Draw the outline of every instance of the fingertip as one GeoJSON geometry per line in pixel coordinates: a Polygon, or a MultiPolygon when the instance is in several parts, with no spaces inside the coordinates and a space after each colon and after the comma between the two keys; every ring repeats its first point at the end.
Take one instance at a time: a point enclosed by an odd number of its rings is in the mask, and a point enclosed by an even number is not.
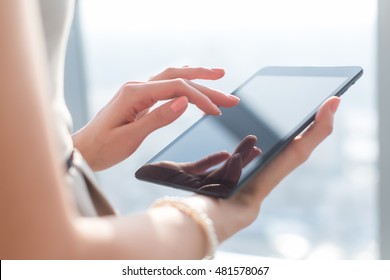
{"type": "Polygon", "coordinates": [[[339,106],[340,102],[340,97],[334,96],[325,101],[321,106],[318,111],[316,115],[316,121],[323,119],[327,116],[333,116],[337,110],[339,106]]]}
{"type": "Polygon", "coordinates": [[[251,139],[249,140],[255,144],[257,141],[257,136],[253,134],[249,134],[251,135],[247,135],[244,139],[251,139]]]}
{"type": "MultiPolygon", "coordinates": [[[[210,111],[208,114],[216,116],[220,116],[222,115],[222,111],[219,108],[219,107],[214,104],[212,104],[210,111]]],[[[206,113],[207,115],[207,112],[206,113]]]]}
{"type": "Polygon", "coordinates": [[[222,68],[216,67],[212,67],[214,68],[210,68],[211,70],[218,73],[225,74],[225,70],[222,68]]]}
{"type": "Polygon", "coordinates": [[[218,79],[223,77],[225,74],[225,70],[222,68],[210,68],[211,71],[215,74],[214,79],[218,79]]]}
{"type": "Polygon", "coordinates": [[[188,100],[186,96],[181,96],[172,101],[172,102],[170,105],[170,110],[175,113],[184,112],[186,109],[188,105],[188,100]]]}
{"type": "Polygon", "coordinates": [[[234,95],[230,94],[227,95],[227,96],[230,100],[234,101],[235,104],[238,104],[240,102],[240,98],[234,95]]]}
{"type": "Polygon", "coordinates": [[[340,103],[340,97],[338,96],[333,96],[329,98],[324,102],[323,107],[328,107],[329,110],[333,113],[335,113],[336,112],[338,107],[340,103]]]}
{"type": "Polygon", "coordinates": [[[264,152],[261,150],[262,149],[256,146],[254,146],[252,152],[255,157],[256,157],[262,154],[264,152]]]}
{"type": "Polygon", "coordinates": [[[332,99],[331,97],[331,102],[332,102],[330,106],[330,111],[331,109],[332,113],[336,113],[337,110],[340,104],[341,99],[339,98],[341,97],[333,97],[332,99]]]}

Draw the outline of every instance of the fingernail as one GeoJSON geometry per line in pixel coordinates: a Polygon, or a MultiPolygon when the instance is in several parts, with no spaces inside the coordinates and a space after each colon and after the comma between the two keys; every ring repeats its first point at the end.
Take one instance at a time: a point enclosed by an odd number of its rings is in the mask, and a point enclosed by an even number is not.
{"type": "Polygon", "coordinates": [[[210,70],[218,74],[219,75],[225,75],[225,70],[222,68],[210,68],[210,70]]]}
{"type": "Polygon", "coordinates": [[[337,111],[337,110],[339,106],[340,102],[340,100],[337,101],[339,102],[333,102],[333,103],[330,108],[333,114],[334,113],[337,111]]]}
{"type": "Polygon", "coordinates": [[[210,111],[210,114],[215,115],[222,115],[222,113],[220,109],[217,105],[213,104],[212,103],[213,111],[215,112],[211,113],[210,111]]]}
{"type": "Polygon", "coordinates": [[[240,101],[240,98],[234,95],[229,94],[226,96],[232,100],[236,101],[240,101]]]}
{"type": "Polygon", "coordinates": [[[180,97],[174,100],[170,106],[170,109],[175,113],[181,111],[187,107],[188,102],[187,98],[183,96],[184,97],[180,97]]]}

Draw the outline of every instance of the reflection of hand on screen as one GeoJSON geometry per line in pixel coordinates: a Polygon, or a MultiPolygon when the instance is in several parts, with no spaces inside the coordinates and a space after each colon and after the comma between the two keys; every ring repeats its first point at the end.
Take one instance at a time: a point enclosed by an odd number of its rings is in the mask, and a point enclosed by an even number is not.
{"type": "Polygon", "coordinates": [[[229,192],[231,188],[235,187],[239,180],[241,175],[242,169],[261,153],[260,149],[255,146],[257,139],[254,135],[247,135],[240,143],[231,155],[227,152],[220,152],[210,155],[195,162],[181,163],[166,161],[148,164],[143,167],[137,172],[139,176],[157,180],[157,181],[187,186],[191,188],[204,191],[222,193],[229,192]],[[221,167],[215,167],[222,163],[221,167]]]}
{"type": "Polygon", "coordinates": [[[261,150],[255,146],[257,140],[256,136],[252,135],[248,135],[243,139],[232,154],[224,163],[220,168],[217,168],[205,174],[199,188],[201,190],[220,193],[224,193],[229,191],[236,186],[241,176],[242,170],[245,166],[249,164],[254,158],[261,154],[261,150]]]}

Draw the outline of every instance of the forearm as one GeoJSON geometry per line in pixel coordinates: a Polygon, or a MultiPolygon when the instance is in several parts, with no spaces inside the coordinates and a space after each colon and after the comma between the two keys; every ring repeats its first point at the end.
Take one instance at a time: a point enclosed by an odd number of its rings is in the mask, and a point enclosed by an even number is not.
{"type": "MultiPolygon", "coordinates": [[[[76,218],[74,221],[78,246],[77,251],[68,253],[78,258],[87,259],[201,259],[207,256],[212,248],[210,237],[202,223],[187,211],[168,203],[167,205],[163,204],[158,207],[152,208],[144,212],[121,217],[91,218],[76,218]]],[[[235,207],[230,206],[232,201],[215,199],[197,195],[177,201],[182,201],[191,208],[203,213],[212,219],[218,242],[222,242],[252,222],[257,217],[258,209],[249,210],[250,206],[237,203],[235,207]]]]}
{"type": "Polygon", "coordinates": [[[207,241],[205,233],[199,225],[187,215],[180,211],[172,207],[160,207],[145,212],[128,216],[90,219],[92,218],[81,218],[77,220],[78,243],[82,247],[77,251],[82,254],[81,258],[92,259],[201,259],[206,255],[207,247],[207,241]]]}
{"type": "Polygon", "coordinates": [[[18,1],[2,1],[0,5],[0,33],[2,37],[0,44],[0,82],[1,86],[0,103],[0,118],[2,134],[0,141],[0,151],[2,162],[0,173],[0,219],[1,223],[0,238],[0,259],[19,258],[43,258],[49,255],[53,250],[57,251],[56,258],[62,258],[62,246],[70,245],[71,229],[68,217],[71,211],[65,205],[70,202],[66,198],[64,185],[60,180],[62,172],[56,145],[55,138],[48,130],[53,127],[50,121],[51,117],[47,109],[48,104],[46,98],[49,87],[46,79],[47,75],[46,63],[42,40],[43,36],[37,16],[39,12],[35,1],[18,1]],[[56,238],[59,234],[64,235],[61,243],[56,238]]]}

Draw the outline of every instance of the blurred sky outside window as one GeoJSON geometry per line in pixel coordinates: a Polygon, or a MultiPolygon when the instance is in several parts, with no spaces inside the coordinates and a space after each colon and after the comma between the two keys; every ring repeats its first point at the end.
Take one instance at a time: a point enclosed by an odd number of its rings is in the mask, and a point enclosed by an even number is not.
{"type": "MultiPolygon", "coordinates": [[[[376,137],[377,121],[375,98],[376,19],[377,5],[376,0],[242,0],[238,1],[206,0],[189,1],[169,0],[165,1],[149,0],[136,1],[114,0],[79,0],[80,14],[88,89],[89,110],[91,117],[112,97],[124,82],[136,80],[144,80],[170,66],[193,66],[222,67],[226,69],[226,75],[222,80],[201,83],[230,93],[258,69],[270,65],[361,65],[365,71],[362,79],[354,85],[344,97],[336,117],[334,134],[315,151],[309,161],[283,181],[267,200],[257,221],[221,246],[221,250],[270,257],[293,259],[378,259],[377,236],[377,141],[376,137]]],[[[137,181],[134,177],[134,171],[202,115],[198,110],[192,107],[179,121],[152,134],[130,158],[112,169],[97,174],[103,189],[123,214],[145,209],[157,198],[164,195],[189,195],[186,193],[137,181]]]]}

